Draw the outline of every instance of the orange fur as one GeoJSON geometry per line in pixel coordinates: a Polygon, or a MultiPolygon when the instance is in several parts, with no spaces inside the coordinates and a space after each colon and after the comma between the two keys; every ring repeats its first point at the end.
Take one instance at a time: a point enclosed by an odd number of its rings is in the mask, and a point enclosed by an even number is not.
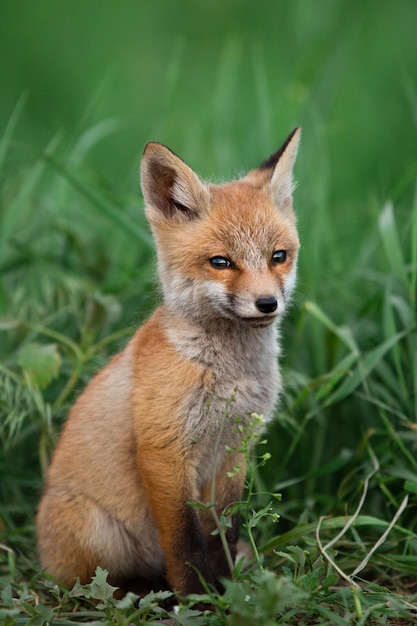
{"type": "MultiPolygon", "coordinates": [[[[221,587],[220,578],[231,573],[210,512],[190,507],[188,501],[211,502],[213,492],[217,514],[241,498],[246,466],[240,449],[241,437],[235,423],[237,417],[244,423],[253,411],[271,417],[281,385],[277,359],[279,352],[277,323],[287,309],[294,284],[299,243],[291,204],[292,172],[300,132],[295,130],[279,152],[241,180],[218,186],[204,184],[185,163],[161,144],[148,144],[142,162],[142,183],[147,215],[155,237],[164,302],[124,348],[90,383],[72,409],[53,456],[37,518],[38,546],[43,567],[70,587],[78,575],[83,583],[89,581],[98,565],[109,570],[109,581],[125,590],[146,590],[166,584],[182,594],[202,591],[197,569],[209,583],[221,587]]],[[[234,557],[238,538],[238,520],[236,515],[226,537],[234,557]]]]}

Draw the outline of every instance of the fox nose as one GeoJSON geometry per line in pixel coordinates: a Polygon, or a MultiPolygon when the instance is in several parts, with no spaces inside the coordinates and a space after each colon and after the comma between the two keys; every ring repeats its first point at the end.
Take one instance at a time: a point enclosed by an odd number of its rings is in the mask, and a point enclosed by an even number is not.
{"type": "Polygon", "coordinates": [[[262,296],[257,299],[255,303],[256,308],[261,312],[266,314],[274,312],[277,308],[278,304],[276,298],[272,296],[262,296]]]}

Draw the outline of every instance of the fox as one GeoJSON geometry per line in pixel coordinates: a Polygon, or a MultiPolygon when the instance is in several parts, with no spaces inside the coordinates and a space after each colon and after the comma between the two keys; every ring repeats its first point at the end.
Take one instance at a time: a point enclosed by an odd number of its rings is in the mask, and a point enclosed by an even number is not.
{"type": "MultiPolygon", "coordinates": [[[[231,568],[210,508],[214,506],[218,516],[243,498],[247,459],[242,449],[242,429],[236,428],[236,419],[245,424],[252,414],[262,415],[265,423],[271,420],[281,391],[279,324],[290,305],[296,281],[299,240],[293,202],[293,169],[300,138],[301,128],[294,129],[277,152],[242,177],[220,184],[205,182],[179,156],[157,141],[146,144],[141,162],[141,183],[145,212],[154,238],[162,302],[117,355],[95,375],[73,405],[52,456],[36,518],[38,552],[43,569],[69,589],[78,578],[83,585],[91,581],[98,566],[108,571],[108,581],[122,595],[130,591],[143,595],[151,590],[169,589],[180,597],[204,593],[205,585],[221,590],[225,578],[231,578],[231,568]]],[[[229,554],[235,560],[239,535],[239,514],[234,511],[226,535],[229,554]]]]}

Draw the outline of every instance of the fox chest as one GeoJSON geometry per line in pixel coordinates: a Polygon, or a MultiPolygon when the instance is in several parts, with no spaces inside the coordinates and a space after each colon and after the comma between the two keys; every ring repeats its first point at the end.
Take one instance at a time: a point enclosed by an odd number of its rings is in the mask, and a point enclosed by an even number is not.
{"type": "MultiPolygon", "coordinates": [[[[194,458],[199,474],[212,471],[213,463],[221,462],[227,447],[239,449],[245,428],[245,423],[250,423],[252,413],[260,414],[266,422],[271,418],[281,387],[281,380],[278,365],[279,346],[277,332],[273,326],[259,332],[242,330],[231,326],[221,332],[205,333],[197,332],[167,333],[180,363],[187,364],[188,371],[194,371],[193,382],[188,388],[188,393],[176,407],[189,450],[194,458]]],[[[177,366],[174,371],[180,371],[177,366]]]]}
{"type": "Polygon", "coordinates": [[[255,427],[257,431],[262,430],[262,422],[255,425],[253,413],[261,415],[265,421],[270,419],[279,394],[280,380],[277,365],[261,380],[249,377],[236,377],[231,379],[208,376],[209,381],[202,381],[200,388],[195,390],[193,398],[188,402],[184,412],[187,437],[191,459],[195,466],[197,479],[197,485],[201,488],[212,479],[213,469],[221,467],[230,451],[239,449],[242,444],[242,439],[247,437],[255,427]]]}
{"type": "Polygon", "coordinates": [[[182,407],[188,438],[193,441],[204,440],[207,445],[212,447],[221,433],[223,445],[239,445],[236,424],[246,423],[253,413],[260,414],[266,422],[272,417],[272,413],[277,401],[281,385],[280,375],[276,359],[272,358],[255,363],[249,361],[249,367],[243,367],[231,362],[227,367],[206,367],[202,375],[199,384],[182,407]]]}

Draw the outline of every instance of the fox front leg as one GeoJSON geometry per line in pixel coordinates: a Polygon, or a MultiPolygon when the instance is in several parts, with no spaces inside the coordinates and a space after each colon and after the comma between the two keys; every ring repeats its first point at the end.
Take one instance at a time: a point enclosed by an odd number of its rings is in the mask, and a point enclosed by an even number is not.
{"type": "Polygon", "coordinates": [[[196,498],[191,478],[187,474],[187,465],[181,458],[180,451],[176,454],[171,445],[168,455],[166,450],[154,449],[138,450],[138,463],[140,476],[146,491],[152,514],[159,533],[160,543],[166,559],[167,580],[175,591],[181,595],[187,595],[193,593],[203,593],[204,589],[199,578],[199,573],[208,584],[214,584],[209,560],[208,547],[197,511],[186,503],[196,498]]]}

